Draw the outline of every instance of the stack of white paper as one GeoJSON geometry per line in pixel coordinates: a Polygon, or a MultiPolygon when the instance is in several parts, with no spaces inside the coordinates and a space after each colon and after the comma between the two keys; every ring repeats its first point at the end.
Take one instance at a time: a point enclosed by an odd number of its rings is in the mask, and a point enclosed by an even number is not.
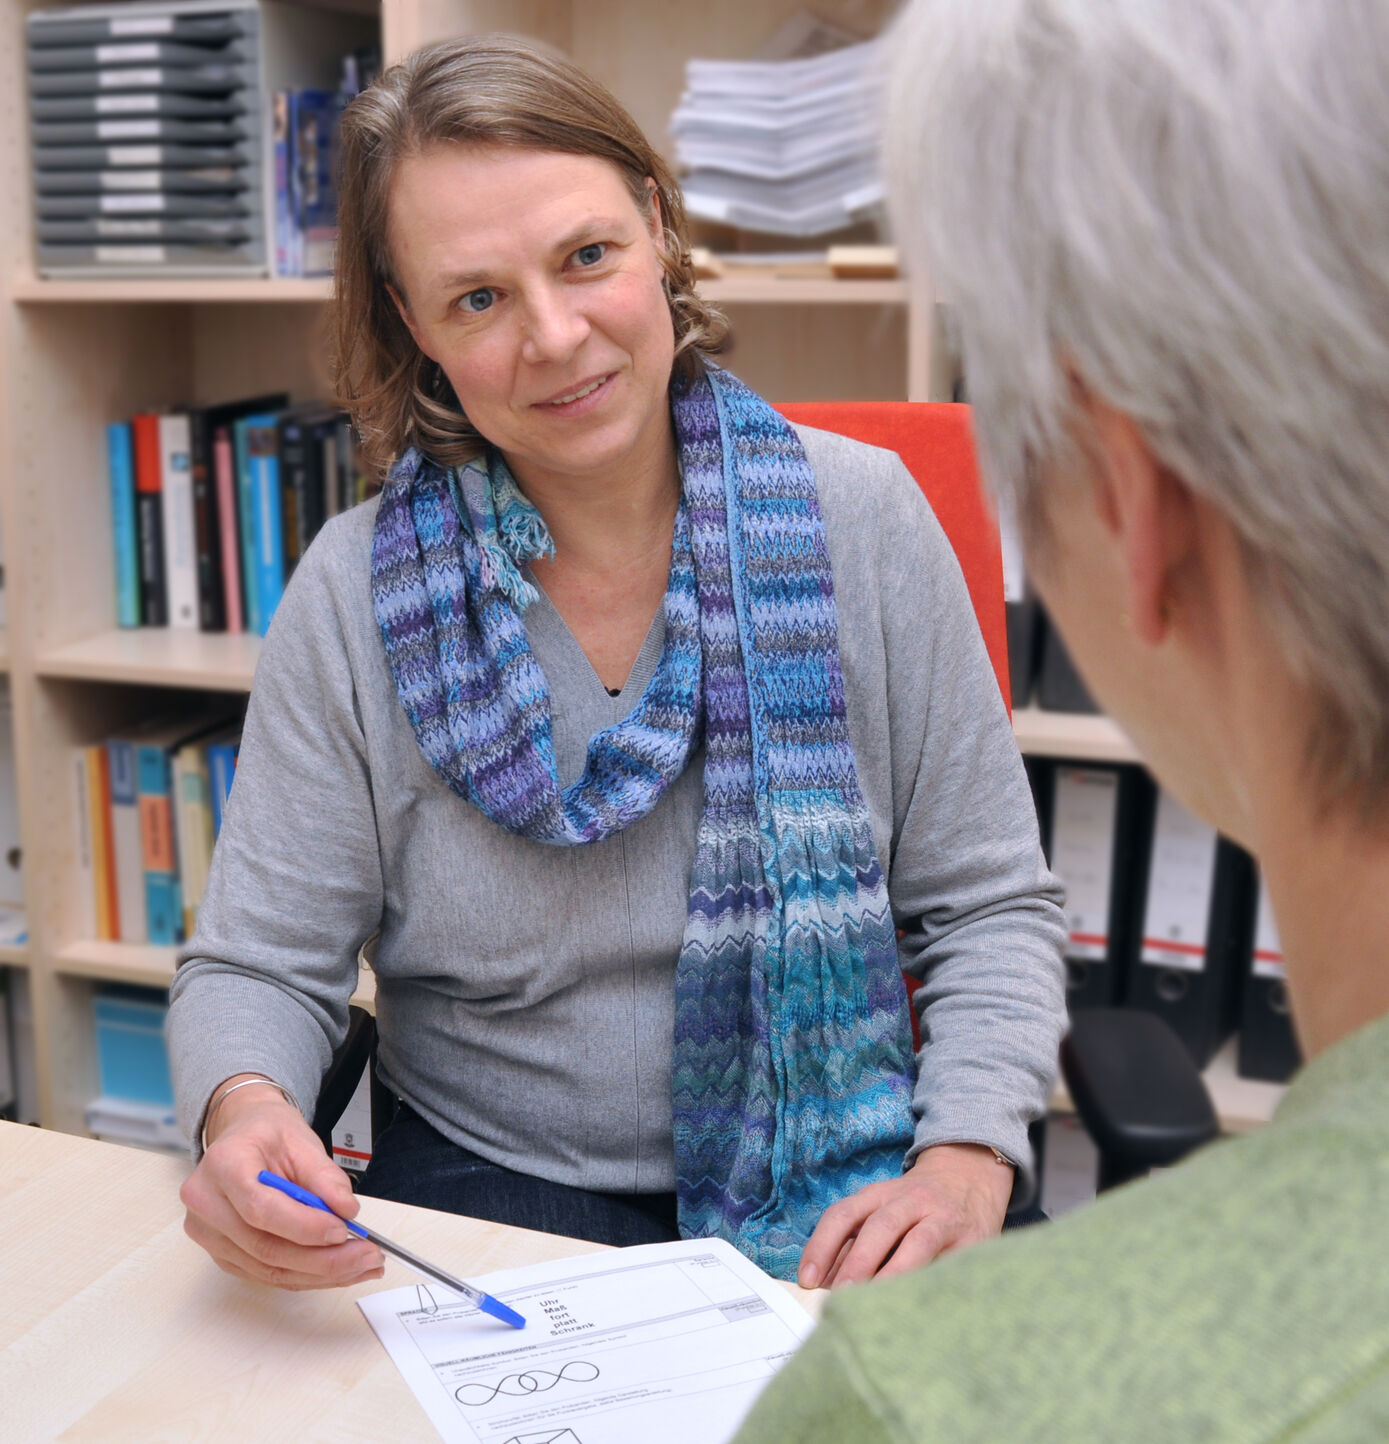
{"type": "Polygon", "coordinates": [[[877,105],[874,82],[880,51],[877,41],[843,47],[808,59],[736,61],[690,60],[686,70],[686,88],[671,124],[689,214],[749,229],[798,236],[820,235],[847,226],[883,199],[877,159],[877,105]]]}

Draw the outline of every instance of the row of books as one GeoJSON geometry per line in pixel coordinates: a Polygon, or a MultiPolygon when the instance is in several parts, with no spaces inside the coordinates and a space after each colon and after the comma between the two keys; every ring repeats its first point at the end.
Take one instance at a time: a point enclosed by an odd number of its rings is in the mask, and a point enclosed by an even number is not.
{"type": "Polygon", "coordinates": [[[323,402],[290,407],[285,394],[273,394],[186,412],[144,414],[108,425],[107,440],[115,557],[116,621],[120,627],[157,626],[264,634],[296,563],[327,519],[367,498],[374,485],[361,467],[348,418],[323,402]]]}
{"type": "Polygon", "coordinates": [[[84,933],[99,940],[173,945],[191,935],[209,874],[212,853],[234,776],[241,724],[222,712],[175,720],[153,719],[100,742],[75,748],[72,755],[74,816],[84,933]]]}

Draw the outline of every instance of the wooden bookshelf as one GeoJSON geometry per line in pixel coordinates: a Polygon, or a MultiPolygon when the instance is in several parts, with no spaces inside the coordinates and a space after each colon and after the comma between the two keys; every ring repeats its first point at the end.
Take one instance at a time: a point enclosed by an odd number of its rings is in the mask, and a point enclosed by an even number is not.
{"type": "MultiPolygon", "coordinates": [[[[104,424],[153,408],[199,406],[280,388],[300,402],[327,393],[319,322],[330,281],[257,278],[49,279],[34,274],[29,206],[24,16],[44,0],[19,0],[0,9],[0,147],[6,191],[0,215],[0,506],[10,626],[0,632],[0,665],[11,673],[31,942],[23,949],[0,949],[0,961],[25,966],[32,990],[41,1120],[79,1132],[94,1076],[91,992],[104,981],[167,987],[174,970],[174,949],[96,942],[80,937],[76,850],[68,798],[70,751],[154,710],[149,689],[246,693],[261,645],[256,637],[116,628],[104,424]]],[[[837,279],[813,266],[730,266],[701,287],[733,320],[734,369],[762,393],[799,399],[945,399],[950,379],[931,313],[903,279],[837,279]]],[[[492,29],[520,30],[564,49],[617,93],[660,146],[688,57],[746,57],[799,6],[802,0],[758,0],[714,7],[656,5],[635,0],[382,0],[377,5],[386,60],[447,35],[492,29]]],[[[1021,749],[1055,756],[1131,760],[1128,742],[1106,720],[1022,711],[1014,721],[1021,749]]],[[[864,35],[883,25],[896,0],[826,0],[817,9],[864,35]]],[[[372,8],[372,0],[323,0],[344,9],[372,8]]],[[[370,974],[364,974],[358,1001],[372,997],[370,974]]]]}

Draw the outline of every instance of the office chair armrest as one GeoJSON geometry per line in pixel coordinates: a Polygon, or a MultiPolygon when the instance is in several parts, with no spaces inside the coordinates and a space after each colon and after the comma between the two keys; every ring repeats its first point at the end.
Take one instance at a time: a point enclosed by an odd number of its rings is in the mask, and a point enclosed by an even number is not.
{"type": "Polygon", "coordinates": [[[376,1022],[373,1014],[354,1004],[349,1007],[349,1026],[344,1042],[335,1055],[322,1082],[311,1126],[330,1156],[332,1152],[332,1131],[344,1112],[371,1059],[376,1039],[376,1022]]]}
{"type": "Polygon", "coordinates": [[[1193,1149],[1217,1137],[1220,1124],[1197,1066],[1175,1033],[1160,1017],[1141,1010],[1099,1008],[1077,1011],[1061,1047],[1062,1072],[1079,1116],[1101,1154],[1100,1188],[1110,1187],[1158,1166],[1174,1163],[1193,1149]]]}

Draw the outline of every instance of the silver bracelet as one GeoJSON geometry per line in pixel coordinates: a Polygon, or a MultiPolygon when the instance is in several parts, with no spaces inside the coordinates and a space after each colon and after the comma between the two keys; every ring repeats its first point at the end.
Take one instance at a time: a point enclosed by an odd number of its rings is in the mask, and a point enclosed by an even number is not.
{"type": "Polygon", "coordinates": [[[292,1107],[299,1112],[299,1107],[293,1095],[281,1084],[267,1077],[256,1077],[241,1080],[229,1086],[214,1099],[205,1116],[200,1135],[201,1152],[205,1153],[208,1147],[207,1131],[217,1111],[226,1098],[239,1089],[255,1085],[268,1085],[278,1090],[292,1107]]]}

